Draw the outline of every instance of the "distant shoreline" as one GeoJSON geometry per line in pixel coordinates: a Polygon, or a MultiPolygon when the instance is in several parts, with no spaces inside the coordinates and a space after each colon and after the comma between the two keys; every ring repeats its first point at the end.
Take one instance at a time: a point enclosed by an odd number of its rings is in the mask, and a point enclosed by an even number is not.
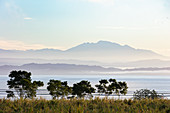
{"type": "Polygon", "coordinates": [[[114,74],[121,75],[130,75],[128,74],[134,75],[132,74],[139,75],[162,75],[162,74],[166,75],[170,75],[170,67],[161,67],[163,68],[158,67],[154,67],[138,68],[133,68],[127,69],[129,68],[123,69],[111,67],[107,68],[101,66],[93,65],[85,65],[67,64],[58,63],[56,64],[47,63],[43,64],[31,63],[30,64],[26,64],[19,66],[10,65],[6,65],[0,66],[0,75],[6,75],[10,73],[10,71],[15,70],[26,70],[32,72],[32,74],[37,75],[101,75],[105,74],[110,75],[114,74]]]}

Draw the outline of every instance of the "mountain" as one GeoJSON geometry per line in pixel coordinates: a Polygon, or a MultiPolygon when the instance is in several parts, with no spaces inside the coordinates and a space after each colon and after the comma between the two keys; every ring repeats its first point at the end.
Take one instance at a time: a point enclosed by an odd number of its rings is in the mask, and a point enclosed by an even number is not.
{"type": "Polygon", "coordinates": [[[170,60],[161,60],[157,59],[143,60],[127,62],[122,62],[124,61],[118,62],[112,62],[108,63],[93,61],[78,60],[68,59],[54,59],[50,60],[46,59],[23,58],[0,58],[0,66],[5,65],[21,65],[31,63],[39,63],[37,64],[51,63],[55,64],[57,63],[64,64],[68,64],[85,65],[97,65],[105,67],[116,67],[125,69],[126,68],[134,68],[134,67],[138,68],[155,67],[160,67],[158,68],[165,67],[169,67],[170,65],[170,60]]]}
{"type": "Polygon", "coordinates": [[[0,58],[0,66],[5,65],[21,65],[31,63],[37,63],[41,64],[48,63],[54,63],[52,64],[57,63],[70,64],[85,65],[95,65],[106,66],[110,66],[109,64],[107,65],[107,64],[95,61],[88,61],[82,60],[66,59],[44,59],[28,58],[0,58]]]}
{"type": "Polygon", "coordinates": [[[89,43],[84,43],[74,47],[67,50],[66,49],[67,53],[69,51],[74,52],[78,52],[78,51],[80,52],[85,51],[83,52],[98,51],[103,51],[101,52],[105,51],[103,52],[108,51],[114,51],[112,50],[116,51],[129,50],[133,50],[135,49],[127,45],[122,46],[119,44],[107,41],[100,41],[96,43],[91,43],[87,42],[89,43]]]}
{"type": "Polygon", "coordinates": [[[150,59],[148,60],[143,60],[128,62],[120,62],[108,64],[109,65],[115,67],[136,67],[140,68],[151,67],[169,67],[170,65],[170,60],[164,60],[154,59],[150,59]]]}
{"type": "MultiPolygon", "coordinates": [[[[141,71],[144,75],[144,73],[151,74],[155,72],[166,71],[169,75],[170,71],[170,67],[159,68],[155,67],[141,68],[123,69],[116,68],[110,67],[112,68],[105,68],[101,66],[91,65],[93,66],[88,65],[84,65],[66,64],[51,64],[49,63],[43,64],[29,63],[31,64],[26,64],[19,66],[10,65],[6,65],[0,66],[0,75],[7,75],[13,70],[25,70],[31,72],[35,75],[86,75],[90,74],[90,75],[94,74],[97,75],[101,74],[104,75],[113,74],[113,75],[118,74],[122,74],[131,73],[131,74],[140,73],[141,75],[141,71]]],[[[164,74],[163,72],[160,73],[164,74]]]]}
{"type": "Polygon", "coordinates": [[[136,49],[131,47],[127,45],[123,45],[123,46],[119,44],[110,42],[108,41],[100,41],[96,43],[84,43],[69,49],[64,52],[68,53],[70,56],[74,56],[74,58],[81,58],[81,60],[88,59],[96,61],[105,62],[114,62],[125,61],[123,62],[130,61],[138,60],[153,59],[160,59],[164,58],[163,56],[156,53],[150,50],[136,49]]]}
{"type": "Polygon", "coordinates": [[[49,63],[43,64],[29,63],[31,64],[26,64],[19,66],[8,65],[0,66],[0,75],[5,75],[9,74],[12,70],[24,70],[29,71],[36,75],[59,75],[57,74],[61,75],[66,74],[72,75],[70,74],[98,74],[106,72],[112,72],[119,71],[122,69],[114,68],[106,68],[99,66],[80,65],[70,64],[51,64],[49,63]]]}
{"type": "MultiPolygon", "coordinates": [[[[67,60],[71,59],[73,60],[90,61],[94,61],[107,63],[114,62],[125,62],[137,60],[156,59],[161,59],[165,58],[165,57],[154,52],[150,50],[136,49],[131,47],[127,45],[122,45],[115,43],[107,41],[100,41],[96,43],[84,43],[66,50],[64,51],[56,49],[51,49],[31,50],[22,51],[16,50],[0,50],[0,58],[9,58],[28,59],[42,59],[49,60],[58,59],[67,60]]],[[[4,62],[2,61],[0,61],[0,62],[4,62]]]]}

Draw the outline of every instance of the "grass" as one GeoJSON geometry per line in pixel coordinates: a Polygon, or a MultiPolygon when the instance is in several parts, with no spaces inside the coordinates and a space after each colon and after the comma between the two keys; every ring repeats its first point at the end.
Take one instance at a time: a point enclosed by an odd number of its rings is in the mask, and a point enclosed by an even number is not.
{"type": "Polygon", "coordinates": [[[152,99],[134,100],[130,100],[132,99],[126,100],[119,100],[103,98],[104,99],[98,98],[94,98],[96,99],[89,99],[91,100],[83,99],[72,99],[68,100],[64,99],[56,100],[34,99],[30,100],[31,99],[22,99],[14,100],[4,99],[0,99],[0,113],[15,113],[13,112],[20,113],[68,113],[170,113],[170,100],[166,99],[156,99],[150,100],[152,99]]]}

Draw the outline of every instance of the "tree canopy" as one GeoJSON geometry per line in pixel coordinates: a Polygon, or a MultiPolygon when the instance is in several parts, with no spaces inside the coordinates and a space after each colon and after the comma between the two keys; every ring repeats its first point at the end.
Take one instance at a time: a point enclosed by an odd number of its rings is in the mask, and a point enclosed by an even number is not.
{"type": "Polygon", "coordinates": [[[10,80],[7,81],[7,86],[8,84],[9,89],[12,89],[10,90],[5,91],[7,92],[7,96],[8,98],[11,97],[15,97],[15,94],[13,90],[15,90],[19,97],[22,98],[31,98],[36,97],[36,90],[39,89],[37,88],[43,86],[44,85],[43,82],[39,81],[35,81],[31,82],[32,78],[31,80],[31,73],[29,72],[18,70],[20,71],[11,71],[9,75],[10,79],[10,80]]]}
{"type": "Polygon", "coordinates": [[[127,83],[125,82],[117,82],[116,79],[109,79],[109,81],[105,79],[102,80],[101,81],[100,79],[99,84],[95,85],[97,88],[97,92],[101,94],[110,95],[114,93],[119,96],[120,94],[124,94],[124,96],[127,92],[128,86],[127,88],[127,83]]]}
{"type": "Polygon", "coordinates": [[[88,97],[92,97],[92,93],[95,93],[95,90],[91,85],[89,81],[82,80],[81,82],[74,84],[73,85],[72,92],[73,90],[72,94],[75,95],[77,95],[78,98],[81,98],[87,96],[88,97]]]}
{"type": "Polygon", "coordinates": [[[47,89],[50,93],[49,94],[54,98],[52,99],[56,99],[56,96],[58,99],[61,95],[62,99],[63,97],[69,95],[67,94],[71,93],[71,87],[68,86],[67,81],[62,82],[59,80],[51,80],[46,84],[48,84],[47,89]]]}

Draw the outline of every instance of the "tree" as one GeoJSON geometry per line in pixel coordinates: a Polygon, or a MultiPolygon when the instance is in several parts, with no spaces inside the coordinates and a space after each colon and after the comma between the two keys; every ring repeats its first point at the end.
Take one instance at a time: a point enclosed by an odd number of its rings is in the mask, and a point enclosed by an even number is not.
{"type": "Polygon", "coordinates": [[[126,82],[117,82],[116,79],[109,79],[109,80],[108,82],[105,78],[104,80],[100,80],[99,82],[100,84],[99,85],[95,85],[97,88],[99,93],[102,94],[104,93],[106,95],[110,95],[114,93],[118,95],[119,96],[121,95],[119,94],[124,94],[124,96],[127,92],[128,87],[127,86],[126,82]]]}
{"type": "Polygon", "coordinates": [[[108,81],[105,79],[99,81],[100,84],[99,85],[95,85],[96,88],[97,86],[98,92],[100,95],[104,93],[106,94],[107,92],[108,85],[107,87],[108,81]]]}
{"type": "Polygon", "coordinates": [[[73,90],[72,94],[75,95],[77,95],[78,98],[81,98],[87,96],[88,97],[92,97],[92,93],[95,93],[95,89],[91,86],[90,82],[83,80],[81,82],[74,84],[73,85],[72,92],[73,90]]]}
{"type": "MultiPolygon", "coordinates": [[[[10,80],[7,81],[7,86],[8,84],[9,89],[14,89],[20,98],[31,98],[36,97],[36,90],[39,89],[37,88],[43,86],[44,85],[43,82],[39,81],[33,81],[33,84],[31,81],[31,73],[29,72],[23,71],[19,70],[21,71],[11,71],[9,75],[10,79],[10,80]]],[[[8,99],[10,97],[15,97],[15,95],[13,91],[9,90],[7,91],[6,91],[8,99]]]]}
{"type": "Polygon", "coordinates": [[[128,90],[127,83],[125,82],[117,82],[116,79],[109,79],[110,85],[108,87],[108,91],[109,93],[107,94],[113,94],[114,93],[119,96],[120,96],[120,94],[126,95],[127,93],[127,88],[128,90]]]}
{"type": "Polygon", "coordinates": [[[43,82],[39,81],[32,81],[34,82],[30,84],[29,90],[27,90],[27,97],[30,98],[36,97],[36,91],[38,88],[39,87],[44,86],[43,82]]]}
{"type": "Polygon", "coordinates": [[[49,94],[54,98],[52,99],[56,99],[56,97],[59,98],[61,96],[63,98],[69,94],[70,92],[71,94],[71,86],[70,88],[67,84],[67,81],[62,82],[59,80],[50,80],[48,83],[47,89],[50,93],[49,94]]]}
{"type": "Polygon", "coordinates": [[[138,99],[139,100],[149,98],[149,99],[162,98],[163,96],[164,95],[159,95],[155,90],[141,89],[140,90],[136,90],[136,92],[134,92],[133,97],[134,99],[138,99]]]}

